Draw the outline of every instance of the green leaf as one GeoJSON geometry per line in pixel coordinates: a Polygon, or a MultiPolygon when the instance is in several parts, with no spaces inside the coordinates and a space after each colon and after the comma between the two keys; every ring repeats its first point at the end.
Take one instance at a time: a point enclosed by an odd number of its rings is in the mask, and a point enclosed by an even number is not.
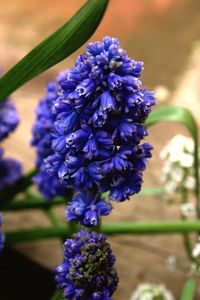
{"type": "Polygon", "coordinates": [[[148,127],[163,121],[171,121],[180,123],[185,126],[190,133],[194,141],[195,147],[195,151],[194,156],[195,162],[194,169],[195,167],[196,187],[196,196],[198,201],[197,210],[198,216],[200,219],[200,203],[199,182],[199,173],[198,169],[199,161],[199,144],[198,131],[198,127],[194,118],[190,111],[187,109],[182,107],[170,105],[166,105],[159,108],[151,113],[145,124],[148,127]]]}
{"type": "Polygon", "coordinates": [[[181,123],[187,128],[195,140],[197,138],[198,134],[198,130],[197,125],[191,113],[188,109],[182,107],[170,105],[165,105],[153,111],[148,118],[146,122],[147,127],[155,124],[162,121],[173,121],[181,123]]]}
{"type": "Polygon", "coordinates": [[[109,0],[89,0],[72,18],[54,33],[47,38],[31,51],[0,79],[0,101],[4,101],[9,95],[21,86],[33,78],[51,67],[67,57],[85,43],[92,35],[99,24],[104,14],[109,0]]]}
{"type": "Polygon", "coordinates": [[[32,181],[32,177],[36,174],[36,170],[31,170],[30,172],[25,175],[11,187],[9,187],[3,190],[0,194],[0,208],[2,211],[6,204],[12,201],[15,195],[19,194],[20,192],[24,192],[27,188],[31,186],[33,182],[32,181]]]}
{"type": "Polygon", "coordinates": [[[192,278],[191,278],[187,280],[183,288],[183,289],[180,300],[194,300],[196,288],[196,281],[192,278]]]}
{"type": "Polygon", "coordinates": [[[62,292],[63,291],[58,290],[57,291],[56,290],[54,294],[51,299],[52,300],[65,300],[67,299],[63,297],[62,292]]]}

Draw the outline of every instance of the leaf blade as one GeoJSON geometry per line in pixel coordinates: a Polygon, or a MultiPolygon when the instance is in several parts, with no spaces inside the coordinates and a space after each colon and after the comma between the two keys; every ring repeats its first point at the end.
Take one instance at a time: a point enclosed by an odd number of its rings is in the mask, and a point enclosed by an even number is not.
{"type": "Polygon", "coordinates": [[[153,125],[161,121],[174,121],[182,123],[189,131],[194,138],[196,139],[198,129],[195,121],[190,111],[183,107],[176,106],[172,105],[165,105],[153,111],[148,118],[146,122],[146,126],[148,127],[153,125]]]}
{"type": "Polygon", "coordinates": [[[18,88],[33,78],[59,62],[71,54],[86,42],[94,32],[98,26],[103,16],[109,1],[110,0],[90,0],[67,22],[55,32],[48,37],[35,47],[0,79],[0,101],[4,101],[8,96],[18,88]]]}
{"type": "Polygon", "coordinates": [[[191,278],[187,280],[183,288],[183,289],[180,300],[193,300],[195,296],[196,287],[196,283],[194,278],[191,278]]]}
{"type": "Polygon", "coordinates": [[[64,298],[62,291],[58,290],[56,290],[51,299],[52,300],[66,300],[66,298],[64,298]]]}

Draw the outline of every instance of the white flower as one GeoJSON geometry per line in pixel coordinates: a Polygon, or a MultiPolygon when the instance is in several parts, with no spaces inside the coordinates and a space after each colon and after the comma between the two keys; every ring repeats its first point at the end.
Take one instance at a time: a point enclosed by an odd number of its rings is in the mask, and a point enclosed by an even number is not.
{"type": "Polygon", "coordinates": [[[168,89],[165,86],[161,85],[157,85],[159,86],[155,87],[154,91],[156,92],[156,99],[161,102],[162,102],[166,101],[169,97],[170,93],[168,89]]]}
{"type": "Polygon", "coordinates": [[[182,153],[178,151],[176,150],[178,149],[175,149],[169,153],[168,158],[171,163],[173,163],[180,162],[180,156],[182,153]]]}
{"type": "Polygon", "coordinates": [[[170,145],[179,146],[179,148],[183,148],[189,143],[193,143],[193,140],[191,138],[187,137],[184,136],[179,134],[180,135],[176,135],[171,139],[170,144],[170,145]]]}
{"type": "Polygon", "coordinates": [[[194,190],[195,186],[195,181],[196,183],[195,177],[191,176],[187,176],[184,182],[183,181],[183,185],[186,189],[190,190],[194,190]]]}
{"type": "Polygon", "coordinates": [[[192,139],[181,135],[175,135],[170,141],[162,150],[160,153],[160,158],[164,160],[168,158],[171,162],[181,161],[180,160],[180,154],[184,153],[189,154],[193,154],[194,150],[194,143],[192,139]]]}
{"type": "Polygon", "coordinates": [[[169,150],[167,146],[163,147],[163,148],[160,153],[160,155],[159,155],[162,160],[163,160],[167,159],[169,152],[169,150]]]}
{"type": "Polygon", "coordinates": [[[171,292],[169,290],[168,291],[164,285],[158,285],[147,283],[143,283],[145,284],[140,284],[137,288],[133,293],[130,299],[131,300],[154,300],[158,299],[169,300],[175,300],[171,292]]]}
{"type": "Polygon", "coordinates": [[[189,138],[187,138],[187,143],[185,145],[185,150],[190,153],[193,154],[194,152],[194,143],[193,139],[189,138]]]}
{"type": "Polygon", "coordinates": [[[173,193],[177,191],[183,187],[189,190],[194,190],[195,186],[194,168],[194,141],[190,138],[180,135],[174,136],[162,150],[160,156],[164,161],[162,171],[161,180],[164,184],[164,188],[167,193],[173,193]]]}
{"type": "Polygon", "coordinates": [[[197,242],[192,252],[192,256],[195,258],[199,257],[200,255],[200,242],[197,242]]]}
{"type": "Polygon", "coordinates": [[[191,217],[195,217],[195,212],[196,214],[195,207],[194,203],[184,203],[186,204],[182,204],[181,207],[181,214],[185,217],[189,218],[191,217]]]}
{"type": "Polygon", "coordinates": [[[164,185],[164,189],[167,193],[171,194],[175,192],[177,188],[177,184],[173,181],[169,181],[165,183],[167,184],[164,185]]]}
{"type": "Polygon", "coordinates": [[[174,270],[177,266],[178,262],[177,264],[177,259],[175,255],[170,255],[166,260],[166,267],[170,270],[174,270]]]}
{"type": "Polygon", "coordinates": [[[164,166],[163,164],[162,173],[165,175],[169,175],[167,174],[171,173],[172,167],[170,162],[169,161],[165,161],[164,166]]]}
{"type": "Polygon", "coordinates": [[[194,156],[192,154],[184,153],[183,152],[179,154],[179,158],[178,162],[179,161],[181,166],[185,168],[191,168],[193,166],[194,162],[194,156]]]}
{"type": "Polygon", "coordinates": [[[184,172],[182,168],[177,167],[173,169],[171,169],[171,178],[177,182],[181,182],[184,176],[184,172]]]}

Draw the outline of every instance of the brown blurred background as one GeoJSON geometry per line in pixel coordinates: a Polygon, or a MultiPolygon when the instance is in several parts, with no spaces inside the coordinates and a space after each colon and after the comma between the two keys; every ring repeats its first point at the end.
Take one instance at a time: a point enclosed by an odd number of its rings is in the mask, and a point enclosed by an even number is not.
{"type": "MultiPolygon", "coordinates": [[[[121,42],[122,47],[126,49],[129,56],[144,61],[145,67],[142,78],[145,86],[158,91],[158,103],[171,103],[185,106],[192,109],[199,123],[200,69],[200,2],[196,0],[123,0],[111,0],[104,19],[91,40],[101,39],[105,34],[117,37],[121,42]]],[[[187,275],[185,271],[188,264],[183,250],[181,236],[163,236],[141,237],[122,236],[109,239],[116,255],[120,279],[119,287],[113,299],[116,300],[129,299],[131,293],[138,283],[145,281],[159,283],[163,282],[174,294],[177,299],[187,275]],[[170,255],[175,255],[180,263],[178,267],[174,269],[166,266],[166,261],[170,255]]],[[[30,50],[35,45],[69,19],[85,1],[77,0],[33,0],[1,0],[0,21],[0,63],[5,72],[30,50]]],[[[81,49],[68,58],[33,80],[14,93],[12,97],[15,102],[21,117],[21,124],[15,133],[4,144],[6,148],[6,154],[19,158],[24,164],[24,170],[30,170],[34,164],[34,151],[29,146],[31,126],[34,120],[34,108],[37,104],[38,99],[43,96],[46,83],[54,78],[59,71],[72,66],[74,58],[83,50],[81,49]]],[[[179,217],[179,208],[175,206],[166,207],[161,198],[146,198],[135,197],[128,202],[117,205],[107,220],[133,220],[174,219],[179,217]]],[[[160,149],[169,138],[179,132],[186,133],[181,126],[172,124],[160,124],[150,130],[149,140],[154,146],[154,156],[149,165],[145,178],[144,187],[159,185],[160,168],[161,164],[158,157],[160,149]]],[[[59,242],[55,240],[21,245],[16,247],[21,252],[30,257],[47,268],[51,269],[62,260],[62,253],[59,242]]],[[[48,220],[38,211],[5,215],[5,229],[13,229],[48,224],[48,220]]],[[[62,217],[64,208],[60,208],[56,210],[62,217]]]]}

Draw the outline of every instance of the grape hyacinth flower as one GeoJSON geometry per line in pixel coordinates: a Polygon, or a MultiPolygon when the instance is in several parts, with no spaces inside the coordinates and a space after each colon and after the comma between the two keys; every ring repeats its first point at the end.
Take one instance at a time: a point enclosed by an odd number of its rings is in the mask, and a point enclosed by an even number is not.
{"type": "Polygon", "coordinates": [[[3,101],[5,102],[0,103],[0,141],[1,141],[7,137],[13,131],[14,131],[17,126],[19,122],[19,117],[18,115],[15,107],[10,100],[3,101]]]}
{"type": "Polygon", "coordinates": [[[0,254],[3,250],[5,239],[5,237],[2,231],[1,227],[3,223],[3,216],[1,212],[0,215],[0,254]]]}
{"type": "Polygon", "coordinates": [[[160,154],[161,159],[163,159],[164,163],[162,170],[162,181],[164,184],[165,191],[170,194],[179,191],[184,188],[189,191],[195,191],[195,185],[194,162],[194,143],[192,139],[181,135],[175,135],[163,149],[160,154]]]}
{"type": "MultiPolygon", "coordinates": [[[[117,38],[105,37],[102,42],[89,43],[84,53],[79,56],[75,63],[75,67],[65,71],[58,76],[59,94],[57,98],[52,104],[52,108],[55,118],[55,123],[52,135],[52,154],[45,159],[45,165],[49,174],[59,178],[66,188],[72,188],[78,191],[83,189],[94,190],[100,193],[109,192],[109,199],[120,202],[139,192],[142,184],[142,174],[146,167],[147,160],[151,155],[152,146],[147,143],[140,143],[148,133],[144,123],[151,111],[151,107],[155,104],[154,93],[142,88],[140,78],[144,63],[132,59],[127,56],[126,51],[121,48],[117,38]]],[[[80,207],[75,207],[78,202],[76,196],[70,205],[76,213],[80,207]]],[[[94,195],[94,199],[89,199],[84,203],[88,203],[88,207],[100,198],[94,195]]],[[[84,224],[84,217],[81,213],[80,220],[84,224]]],[[[84,208],[84,212],[89,209],[84,208]]]]}
{"type": "Polygon", "coordinates": [[[115,257],[112,253],[110,246],[106,240],[106,236],[95,232],[91,232],[88,230],[82,230],[75,234],[74,238],[70,239],[67,239],[64,245],[64,258],[63,263],[56,267],[55,271],[56,275],[57,288],[63,289],[64,295],[68,300],[110,300],[113,298],[110,298],[117,287],[118,282],[118,278],[115,268],[114,270],[115,257]]]}
{"type": "Polygon", "coordinates": [[[70,221],[80,221],[81,224],[87,226],[95,226],[99,223],[101,215],[107,215],[111,212],[111,207],[110,203],[103,199],[101,199],[101,197],[96,191],[84,190],[80,190],[75,193],[72,199],[72,200],[67,207],[66,212],[66,218],[70,221]]]}
{"type": "Polygon", "coordinates": [[[38,172],[33,178],[34,183],[36,184],[38,189],[45,198],[45,199],[50,200],[56,196],[62,196],[66,194],[66,187],[62,186],[59,180],[58,176],[53,176],[47,172],[43,162],[46,157],[52,154],[51,145],[51,132],[54,125],[55,117],[51,110],[52,102],[58,97],[57,90],[57,82],[50,82],[47,87],[46,95],[39,103],[36,109],[36,120],[34,125],[32,129],[32,133],[33,137],[31,143],[36,149],[36,165],[38,172]]]}
{"type": "Polygon", "coordinates": [[[44,165],[43,166],[42,164],[37,173],[33,178],[33,181],[36,185],[39,192],[43,195],[45,199],[49,201],[53,199],[54,197],[58,196],[62,196],[66,195],[66,188],[60,183],[59,179],[54,176],[52,176],[49,174],[48,174],[44,165]]]}
{"type": "Polygon", "coordinates": [[[21,165],[17,160],[10,158],[3,158],[3,150],[4,149],[0,148],[0,191],[7,187],[11,186],[12,185],[18,181],[21,178],[22,174],[22,169],[21,165]]]}
{"type": "Polygon", "coordinates": [[[134,292],[131,297],[130,300],[166,300],[175,300],[175,299],[170,291],[163,285],[158,285],[147,283],[142,283],[144,284],[140,284],[134,292]]]}

